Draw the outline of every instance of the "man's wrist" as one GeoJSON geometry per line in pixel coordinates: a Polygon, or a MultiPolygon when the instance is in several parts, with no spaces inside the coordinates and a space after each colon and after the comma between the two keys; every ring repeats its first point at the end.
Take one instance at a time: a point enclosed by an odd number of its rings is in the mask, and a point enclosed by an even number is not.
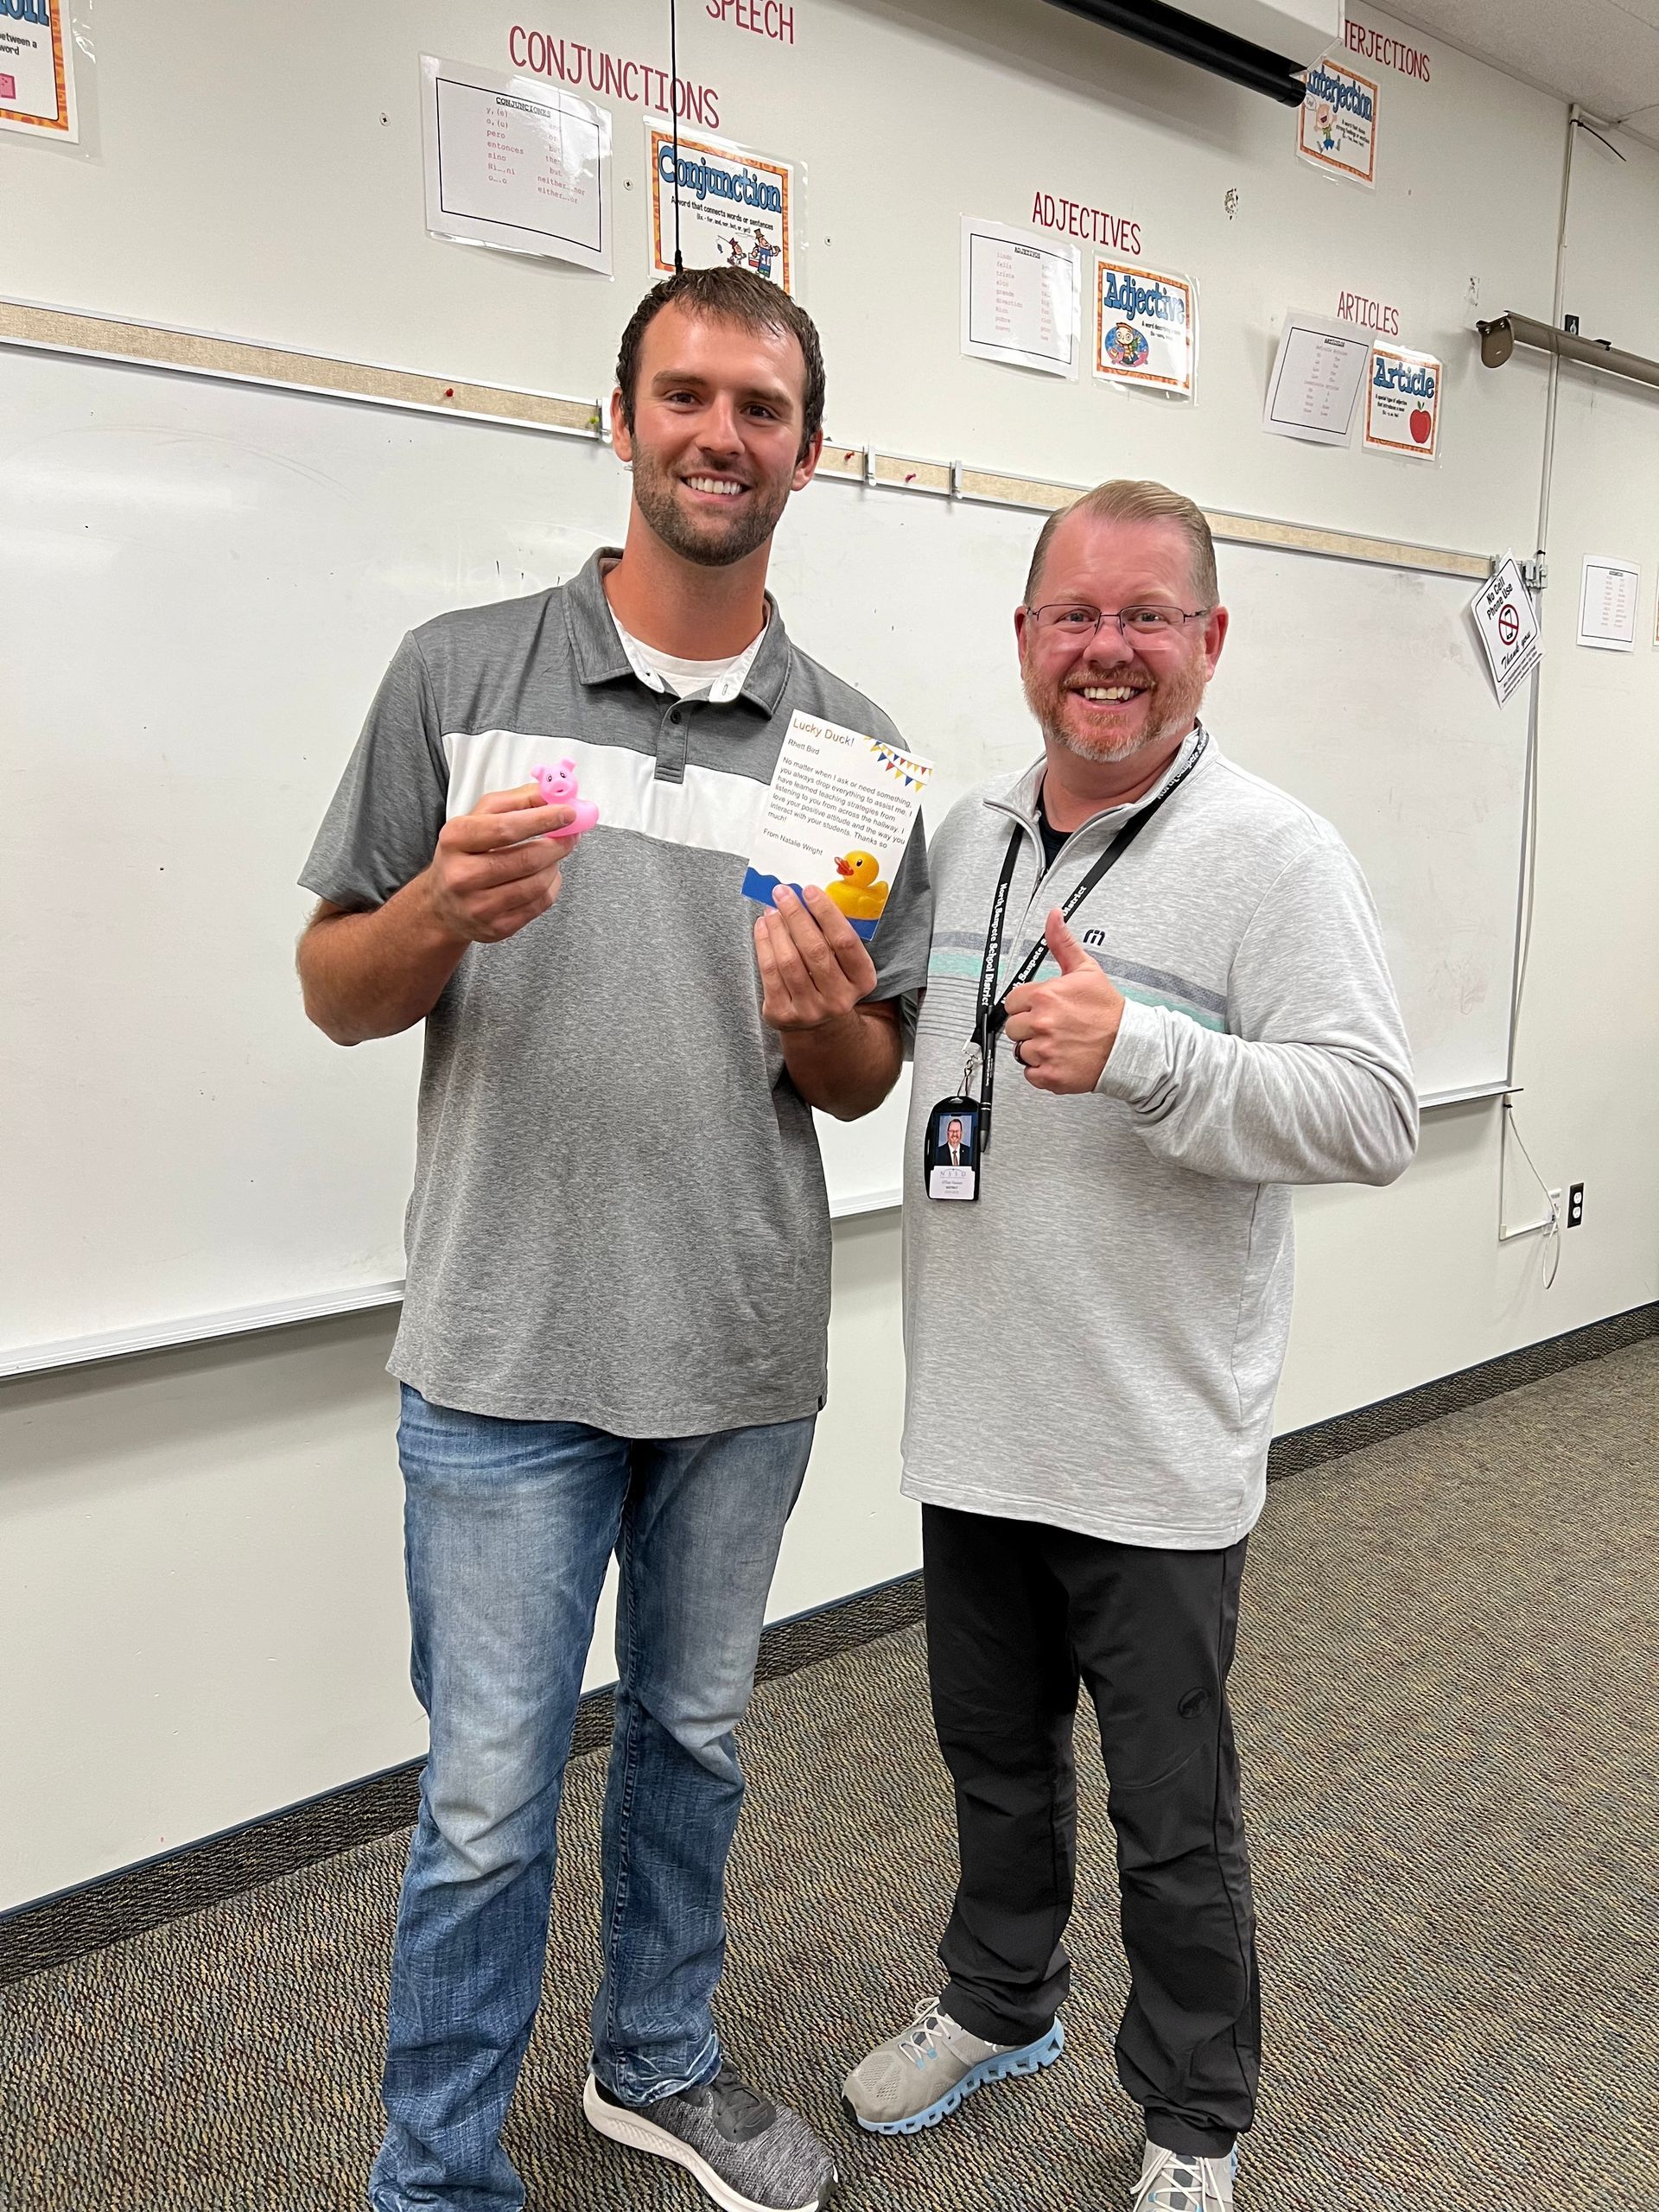
{"type": "Polygon", "coordinates": [[[410,881],[398,896],[408,903],[410,921],[433,951],[463,949],[473,941],[467,931],[455,927],[447,917],[440,902],[435,867],[430,865],[410,881]]]}

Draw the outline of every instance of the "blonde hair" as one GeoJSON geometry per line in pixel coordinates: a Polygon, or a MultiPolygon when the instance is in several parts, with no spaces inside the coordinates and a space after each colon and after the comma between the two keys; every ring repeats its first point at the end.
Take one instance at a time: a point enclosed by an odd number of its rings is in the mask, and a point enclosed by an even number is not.
{"type": "Polygon", "coordinates": [[[1203,511],[1191,499],[1154,480],[1108,480],[1047,518],[1036,543],[1025,589],[1025,605],[1032,605],[1055,532],[1065,521],[1078,515],[1097,522],[1170,521],[1178,525],[1189,540],[1193,583],[1202,604],[1207,607],[1218,603],[1219,593],[1213,537],[1203,511]]]}

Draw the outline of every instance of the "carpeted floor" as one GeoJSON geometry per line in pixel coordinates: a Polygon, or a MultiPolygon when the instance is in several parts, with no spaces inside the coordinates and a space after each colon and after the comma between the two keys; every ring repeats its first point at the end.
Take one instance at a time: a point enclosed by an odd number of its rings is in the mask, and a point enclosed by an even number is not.
{"type": "MultiPolygon", "coordinates": [[[[1240,2212],[1337,2212],[1500,2206],[1522,2212],[1599,2212],[1659,2200],[1659,1802],[1658,1344],[1589,1363],[1275,1485],[1251,1556],[1236,1688],[1262,1925],[1268,2064],[1258,2130],[1245,2144],[1240,2212]]],[[[721,2006],[725,2039],[745,2070],[798,2103],[842,2148],[849,2212],[1087,2212],[1123,2206],[1136,2153],[1135,2115],[1114,2085],[1109,2043],[1123,1984],[1098,1757],[1090,1759],[1068,2056],[1046,2076],[978,2096],[955,2121],[915,2143],[876,2143],[849,2128],[836,2099],[841,2072],[935,1985],[931,1955],[953,1859],[946,1800],[928,1737],[920,1631],[906,1630],[764,1688],[745,1738],[753,1791],[732,1874],[733,1956],[721,2006]]],[[[377,2136],[376,2069],[402,1842],[359,1851],[0,1993],[0,2209],[18,2212],[339,2212],[357,2206],[377,2136]]],[[[576,2109],[593,1954],[599,1759],[572,1767],[544,2007],[509,2138],[537,2212],[689,2212],[702,2202],[683,2179],[587,2137],[576,2109]]]]}

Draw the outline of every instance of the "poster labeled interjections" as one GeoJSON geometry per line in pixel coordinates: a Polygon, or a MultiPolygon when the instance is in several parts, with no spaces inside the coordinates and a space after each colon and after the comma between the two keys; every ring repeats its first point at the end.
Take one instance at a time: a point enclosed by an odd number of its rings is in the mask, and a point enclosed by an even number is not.
{"type": "Polygon", "coordinates": [[[0,0],[0,129],[67,143],[78,143],[79,135],[75,101],[73,42],[65,0],[0,0]]]}
{"type": "Polygon", "coordinates": [[[1305,99],[1299,111],[1298,151],[1303,159],[1329,175],[1340,175],[1369,187],[1375,186],[1377,122],[1378,89],[1377,84],[1327,57],[1314,64],[1306,73],[1305,99]]]}
{"type": "Polygon", "coordinates": [[[801,181],[799,166],[723,140],[679,133],[677,160],[671,126],[664,120],[646,118],[647,151],[653,267],[658,277],[674,273],[677,238],[685,267],[742,267],[779,284],[793,297],[798,291],[798,224],[801,181]]]}
{"type": "Polygon", "coordinates": [[[1132,263],[1101,258],[1096,266],[1095,375],[1123,386],[1149,390],[1179,397],[1192,397],[1194,390],[1198,327],[1196,288],[1188,277],[1132,263]]]}

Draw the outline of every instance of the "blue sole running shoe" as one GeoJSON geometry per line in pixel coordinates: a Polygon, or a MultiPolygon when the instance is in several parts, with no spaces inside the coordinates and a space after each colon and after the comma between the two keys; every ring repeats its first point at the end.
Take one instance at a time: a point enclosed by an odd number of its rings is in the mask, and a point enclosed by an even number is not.
{"type": "Polygon", "coordinates": [[[1003,2046],[972,2036],[938,2005],[924,2004],[910,2026],[877,2049],[847,2078],[842,2094],[859,2126],[867,2132],[888,2136],[912,2135],[938,2125],[957,2110],[967,2097],[986,2085],[1013,2077],[1033,2075],[1056,2062],[1064,2049],[1064,2030],[1058,2020],[1043,2037],[1022,2046],[1003,2046]]]}

